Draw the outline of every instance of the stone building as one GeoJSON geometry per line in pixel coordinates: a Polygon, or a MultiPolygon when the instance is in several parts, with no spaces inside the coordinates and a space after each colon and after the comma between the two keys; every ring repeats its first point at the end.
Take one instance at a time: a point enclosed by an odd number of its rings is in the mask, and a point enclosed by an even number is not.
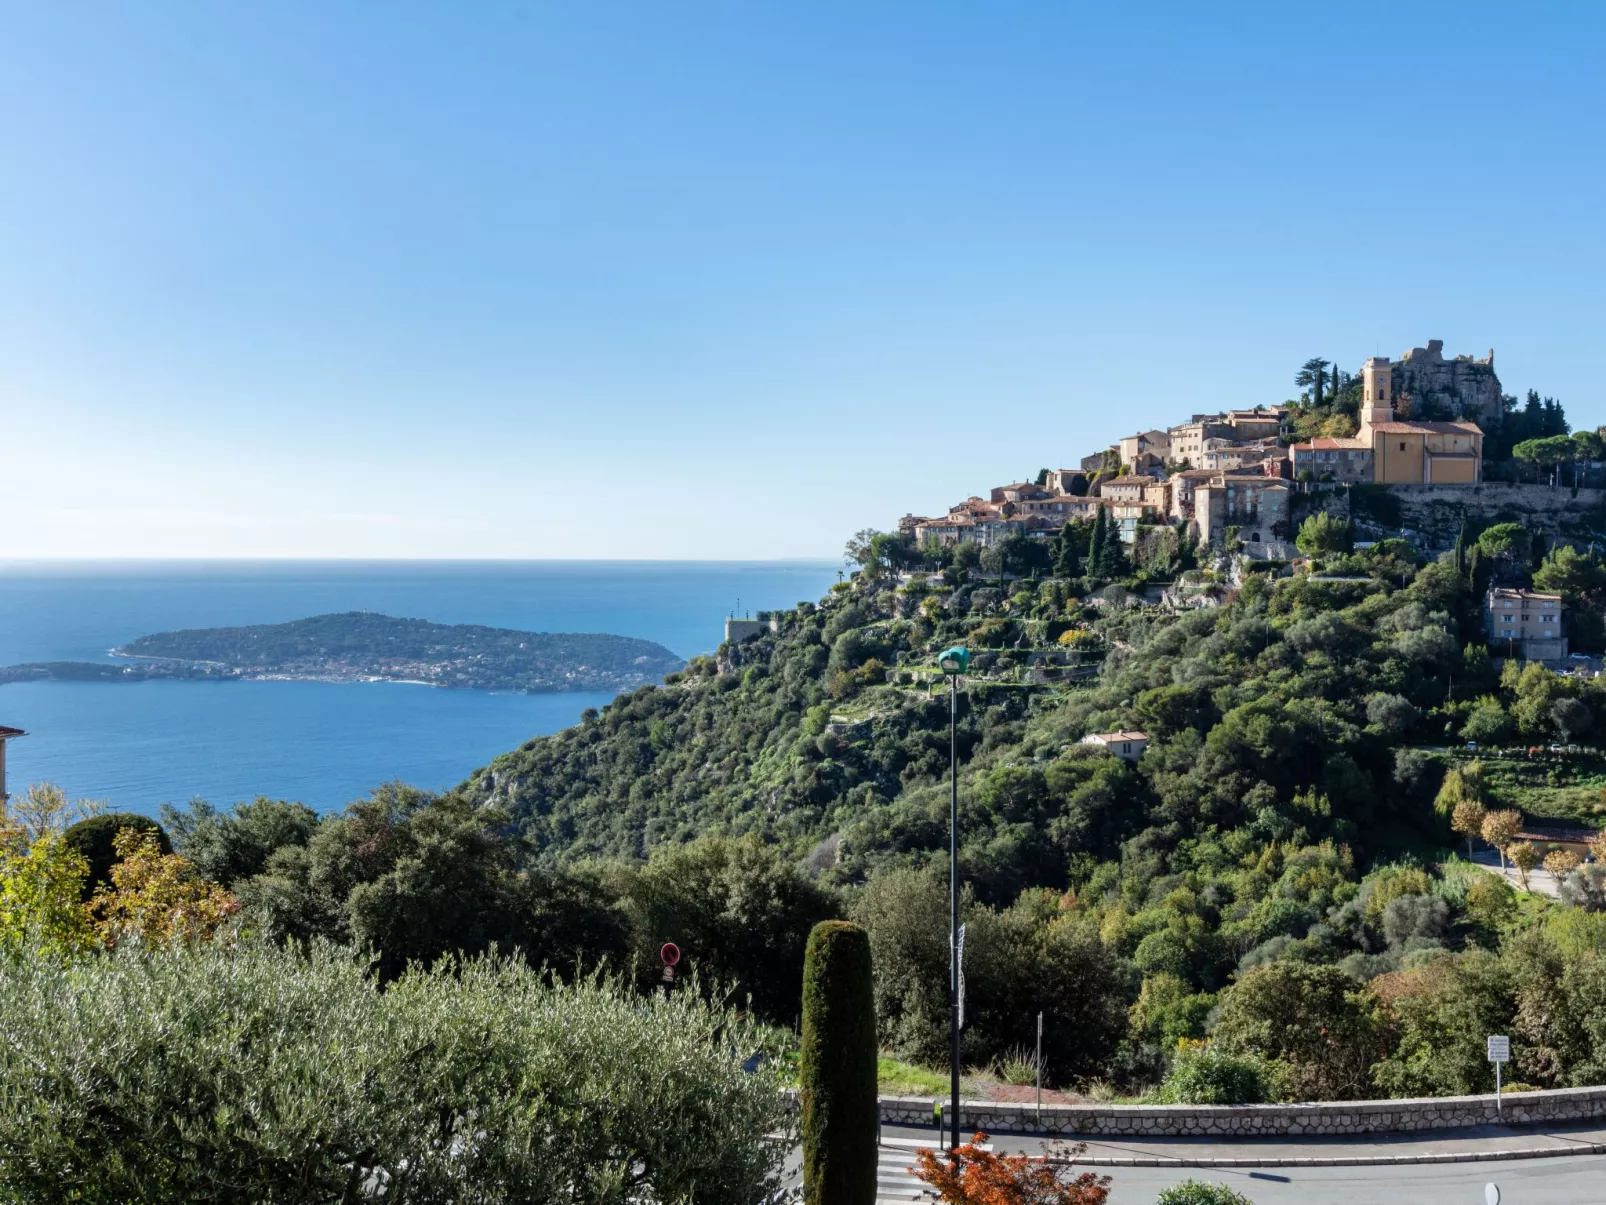
{"type": "Polygon", "coordinates": [[[1534,661],[1559,661],[1567,658],[1567,641],[1563,632],[1564,605],[1560,594],[1497,587],[1490,590],[1485,601],[1486,630],[1491,654],[1515,656],[1534,661]]]}
{"type": "Polygon", "coordinates": [[[1049,489],[1030,482],[1020,482],[993,488],[990,492],[990,501],[998,505],[1006,502],[1019,503],[1025,500],[1049,497],[1051,493],[1049,489]]]}
{"type": "Polygon", "coordinates": [[[1121,466],[1125,469],[1143,469],[1157,464],[1162,466],[1170,457],[1170,436],[1167,431],[1151,430],[1122,438],[1118,444],[1121,466]]]}
{"type": "Polygon", "coordinates": [[[1141,502],[1145,499],[1148,488],[1156,483],[1153,478],[1145,476],[1125,475],[1101,482],[1098,487],[1099,495],[1112,501],[1141,502]]]}
{"type": "Polygon", "coordinates": [[[1372,357],[1363,366],[1364,395],[1360,411],[1361,422],[1357,438],[1372,450],[1372,481],[1381,484],[1475,484],[1482,480],[1482,430],[1471,421],[1401,421],[1394,418],[1393,366],[1386,357],[1372,357]]]}
{"type": "Polygon", "coordinates": [[[1193,520],[1202,544],[1222,545],[1229,527],[1239,528],[1239,538],[1248,543],[1280,542],[1288,539],[1289,487],[1279,479],[1262,474],[1221,474],[1194,487],[1193,520]]]}
{"type": "Polygon", "coordinates": [[[1291,445],[1288,455],[1293,477],[1300,480],[1329,481],[1350,484],[1371,482],[1372,478],[1372,463],[1373,451],[1371,442],[1357,438],[1318,437],[1307,443],[1291,445]]]}
{"type": "Polygon", "coordinates": [[[1233,440],[1239,442],[1249,442],[1278,437],[1287,407],[1279,406],[1247,410],[1231,410],[1222,416],[1222,421],[1233,430],[1233,440]]]}
{"type": "Polygon", "coordinates": [[[1221,439],[1232,441],[1239,438],[1235,429],[1223,421],[1219,415],[1194,414],[1190,422],[1171,427],[1168,431],[1170,439],[1170,459],[1175,462],[1187,462],[1191,468],[1203,468],[1201,459],[1207,440],[1221,439]]]}

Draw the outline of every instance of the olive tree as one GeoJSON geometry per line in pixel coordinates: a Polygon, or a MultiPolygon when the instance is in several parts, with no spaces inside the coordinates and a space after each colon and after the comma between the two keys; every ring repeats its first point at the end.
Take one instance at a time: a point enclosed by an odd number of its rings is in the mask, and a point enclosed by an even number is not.
{"type": "Polygon", "coordinates": [[[639,997],[625,983],[594,977],[566,987],[516,961],[484,959],[408,972],[380,992],[367,967],[339,948],[317,943],[303,954],[249,941],[243,945],[115,951],[74,960],[37,955],[12,958],[0,985],[0,1198],[23,1205],[221,1200],[314,1203],[376,1199],[417,1205],[465,1201],[527,1205],[619,1205],[646,1200],[751,1205],[777,1191],[792,1129],[777,1061],[744,1070],[780,1047],[773,1034],[734,1010],[706,1005],[695,992],[639,997]]]}

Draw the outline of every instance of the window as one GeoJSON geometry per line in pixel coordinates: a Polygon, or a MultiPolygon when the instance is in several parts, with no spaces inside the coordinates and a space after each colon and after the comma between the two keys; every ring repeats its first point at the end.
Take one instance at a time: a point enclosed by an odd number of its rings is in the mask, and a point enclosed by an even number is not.
{"type": "Polygon", "coordinates": [[[1399,447],[1402,452],[1406,450],[1406,443],[1401,441],[1399,447]]]}

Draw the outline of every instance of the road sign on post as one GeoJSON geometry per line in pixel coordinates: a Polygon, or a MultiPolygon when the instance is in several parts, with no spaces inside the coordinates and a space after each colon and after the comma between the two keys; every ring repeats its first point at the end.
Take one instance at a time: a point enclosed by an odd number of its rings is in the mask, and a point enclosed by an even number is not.
{"type": "Polygon", "coordinates": [[[1487,1059],[1495,1065],[1496,1077],[1496,1094],[1497,1116],[1502,1112],[1501,1091],[1501,1078],[1502,1064],[1510,1060],[1510,1043],[1508,1035],[1488,1035],[1486,1041],[1487,1059]]]}
{"type": "Polygon", "coordinates": [[[665,983],[673,982],[675,975],[675,967],[681,959],[681,953],[677,945],[671,942],[663,945],[660,951],[660,956],[664,966],[663,979],[665,983]]]}

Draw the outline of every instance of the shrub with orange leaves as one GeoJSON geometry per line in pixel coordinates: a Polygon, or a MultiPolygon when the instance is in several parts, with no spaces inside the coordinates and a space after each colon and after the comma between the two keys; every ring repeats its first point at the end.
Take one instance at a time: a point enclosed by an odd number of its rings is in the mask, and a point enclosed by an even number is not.
{"type": "MultiPolygon", "coordinates": [[[[971,1142],[955,1148],[952,1157],[924,1148],[916,1152],[918,1166],[912,1170],[916,1176],[935,1190],[940,1201],[955,1205],[1106,1205],[1111,1177],[1085,1172],[1075,1173],[1068,1162],[1053,1161],[1022,1155],[1001,1155],[982,1149],[988,1135],[978,1132],[971,1142]]],[[[1070,1158],[1086,1149],[1083,1145],[1070,1152],[1070,1158]]]]}
{"type": "Polygon", "coordinates": [[[111,869],[111,886],[100,889],[90,904],[103,939],[109,947],[131,936],[152,945],[209,939],[240,907],[238,901],[221,887],[200,877],[186,858],[162,852],[153,831],[127,827],[117,833],[113,843],[119,860],[111,869]]]}

